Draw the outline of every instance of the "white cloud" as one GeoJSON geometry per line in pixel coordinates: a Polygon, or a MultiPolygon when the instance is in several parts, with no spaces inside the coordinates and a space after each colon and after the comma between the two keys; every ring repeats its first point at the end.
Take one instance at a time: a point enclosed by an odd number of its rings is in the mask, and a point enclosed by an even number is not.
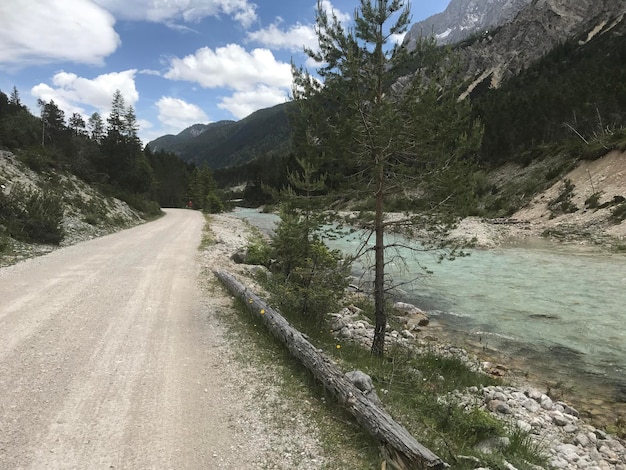
{"type": "Polygon", "coordinates": [[[103,115],[108,113],[114,93],[119,89],[124,98],[126,106],[135,105],[140,97],[135,86],[135,78],[136,70],[128,70],[121,72],[116,72],[100,75],[92,79],[80,77],[75,74],[62,71],[54,75],[51,80],[52,85],[41,83],[35,86],[31,90],[32,95],[45,101],[53,100],[68,116],[75,112],[85,115],[87,108],[96,109],[103,115]]]}
{"type": "Polygon", "coordinates": [[[19,0],[1,0],[0,5],[0,63],[22,65],[33,63],[67,61],[99,65],[103,63],[103,59],[114,52],[120,44],[120,38],[113,28],[115,20],[112,15],[89,0],[49,0],[36,2],[19,0]]]}
{"type": "MultiPolygon", "coordinates": [[[[281,29],[279,25],[284,21],[281,17],[277,17],[274,23],[267,27],[256,31],[251,31],[246,34],[249,41],[255,41],[267,47],[278,49],[287,49],[293,51],[302,51],[304,46],[315,51],[318,47],[318,38],[316,33],[314,24],[305,24],[297,23],[291,26],[287,29],[281,29]]],[[[334,14],[341,23],[345,25],[351,21],[351,16],[335,8],[329,0],[323,0],[321,3],[322,10],[326,12],[330,18],[334,14]]]]}
{"type": "Polygon", "coordinates": [[[223,98],[222,102],[217,107],[227,110],[238,119],[242,119],[257,110],[270,107],[288,101],[289,97],[287,93],[284,89],[270,87],[263,85],[259,85],[256,89],[247,91],[236,92],[230,97],[223,98]]]}
{"type": "Polygon", "coordinates": [[[269,49],[255,49],[249,53],[239,45],[230,44],[214,50],[206,47],[199,49],[192,55],[187,56],[183,59],[175,58],[171,60],[170,69],[166,72],[165,77],[174,80],[183,80],[195,82],[206,88],[225,87],[239,91],[247,91],[253,89],[258,85],[263,84],[274,87],[282,87],[289,88],[292,80],[290,64],[277,61],[269,49]]]}
{"type": "Polygon", "coordinates": [[[407,32],[405,32],[401,34],[395,34],[391,35],[390,40],[393,44],[396,44],[401,45],[403,42],[405,35],[406,37],[407,32]]]}
{"type": "Polygon", "coordinates": [[[246,0],[154,0],[150,1],[142,0],[95,0],[99,5],[113,13],[116,17],[129,20],[142,20],[154,22],[171,23],[175,21],[196,22],[208,16],[219,17],[226,14],[247,28],[257,20],[256,5],[246,0]]]}
{"type": "Polygon", "coordinates": [[[182,130],[196,123],[205,123],[209,121],[208,117],[202,109],[196,105],[188,103],[180,99],[165,96],[155,103],[159,111],[158,116],[159,121],[169,128],[178,131],[182,130]]]}
{"type": "Polygon", "coordinates": [[[303,51],[304,47],[316,49],[318,45],[318,38],[312,25],[305,25],[298,23],[292,26],[287,30],[281,30],[278,25],[283,21],[279,17],[276,22],[266,28],[256,31],[247,33],[248,40],[254,41],[258,42],[267,47],[279,49],[287,49],[293,51],[303,51]]]}

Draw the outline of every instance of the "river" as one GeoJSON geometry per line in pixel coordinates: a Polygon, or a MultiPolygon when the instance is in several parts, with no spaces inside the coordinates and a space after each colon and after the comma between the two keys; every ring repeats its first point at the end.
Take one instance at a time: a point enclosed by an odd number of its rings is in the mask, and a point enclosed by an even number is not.
{"type": "MultiPolygon", "coordinates": [[[[575,246],[538,240],[490,249],[472,249],[469,256],[439,263],[434,254],[403,249],[400,253],[405,262],[392,263],[387,271],[395,282],[409,282],[396,292],[397,299],[413,303],[429,313],[434,323],[441,325],[448,339],[453,340],[485,358],[501,361],[539,386],[559,384],[560,390],[578,398],[577,403],[593,416],[609,420],[616,411],[626,417],[626,255],[601,252],[575,246]]],[[[266,231],[270,231],[278,219],[275,215],[263,214],[247,209],[238,209],[237,214],[266,231]]],[[[352,254],[361,241],[357,233],[328,244],[352,254]]]]}

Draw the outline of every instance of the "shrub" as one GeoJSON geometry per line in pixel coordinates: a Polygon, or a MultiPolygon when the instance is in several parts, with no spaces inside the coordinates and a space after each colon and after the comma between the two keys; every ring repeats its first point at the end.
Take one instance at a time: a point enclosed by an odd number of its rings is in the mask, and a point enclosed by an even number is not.
{"type": "Polygon", "coordinates": [[[281,220],[271,241],[270,257],[273,261],[272,270],[274,275],[268,278],[267,287],[270,292],[272,302],[285,313],[307,320],[312,320],[320,327],[326,313],[335,309],[348,284],[349,265],[342,258],[339,251],[331,250],[323,243],[318,232],[321,223],[305,213],[282,207],[281,212],[281,220]]]}
{"type": "Polygon", "coordinates": [[[260,237],[257,236],[248,238],[248,243],[246,249],[246,260],[247,264],[257,265],[269,267],[270,263],[270,246],[260,237]]]}
{"type": "Polygon", "coordinates": [[[28,242],[58,244],[62,241],[64,235],[62,224],[64,210],[62,196],[52,191],[43,192],[26,189],[16,184],[8,195],[2,194],[0,198],[0,223],[6,227],[7,234],[16,239],[28,242]]]}
{"type": "Polygon", "coordinates": [[[622,203],[614,208],[611,214],[611,218],[614,222],[619,223],[623,222],[626,218],[626,203],[622,203]]]}
{"type": "Polygon", "coordinates": [[[204,208],[204,211],[210,213],[219,213],[224,212],[224,205],[220,197],[214,192],[210,192],[206,197],[204,208]]]}
{"type": "Polygon", "coordinates": [[[595,209],[599,208],[599,200],[602,194],[602,192],[595,192],[585,200],[585,207],[589,209],[595,209]]]}
{"type": "Polygon", "coordinates": [[[558,215],[576,212],[578,209],[575,204],[572,203],[572,199],[574,194],[574,190],[575,186],[570,179],[563,179],[563,188],[558,197],[548,203],[548,207],[551,213],[551,219],[558,215]]]}

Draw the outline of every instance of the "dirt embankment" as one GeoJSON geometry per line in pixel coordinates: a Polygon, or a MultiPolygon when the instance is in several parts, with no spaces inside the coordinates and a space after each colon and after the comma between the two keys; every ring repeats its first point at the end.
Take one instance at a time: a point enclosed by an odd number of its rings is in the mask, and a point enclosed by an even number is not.
{"type": "Polygon", "coordinates": [[[582,244],[597,245],[610,248],[623,244],[626,238],[626,220],[619,220],[620,211],[626,212],[626,152],[612,151],[605,156],[593,161],[584,161],[549,188],[533,197],[531,201],[512,215],[509,219],[487,220],[476,218],[468,218],[462,221],[452,234],[454,238],[475,239],[478,246],[485,247],[492,247],[503,243],[544,237],[582,244]]]}

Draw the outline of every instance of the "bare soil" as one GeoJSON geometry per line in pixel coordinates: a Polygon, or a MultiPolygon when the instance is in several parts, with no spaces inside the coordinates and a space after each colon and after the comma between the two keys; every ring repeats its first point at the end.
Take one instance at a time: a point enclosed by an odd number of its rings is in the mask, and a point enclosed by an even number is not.
{"type": "MultiPolygon", "coordinates": [[[[624,242],[626,238],[626,221],[616,222],[610,218],[615,206],[610,204],[616,197],[626,197],[626,152],[612,151],[605,156],[593,161],[584,161],[545,191],[538,194],[524,207],[511,216],[507,223],[496,223],[492,220],[484,220],[474,217],[464,219],[452,234],[453,238],[475,239],[477,245],[483,247],[491,247],[504,243],[545,238],[586,245],[594,245],[606,248],[611,248],[624,242]],[[551,204],[564,192],[564,180],[568,180],[574,185],[570,201],[577,210],[567,213],[561,213],[550,209],[551,204]],[[586,207],[585,203],[594,193],[598,195],[597,206],[606,204],[605,208],[586,207]]],[[[507,178],[515,177],[513,168],[506,170],[507,178]]]]}

